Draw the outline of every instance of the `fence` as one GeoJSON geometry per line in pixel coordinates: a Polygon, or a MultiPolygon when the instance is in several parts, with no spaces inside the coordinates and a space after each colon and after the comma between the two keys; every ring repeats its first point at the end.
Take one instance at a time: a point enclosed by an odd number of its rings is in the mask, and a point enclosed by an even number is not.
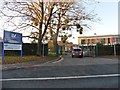
{"type": "MultiPolygon", "coordinates": [[[[36,55],[37,49],[37,44],[23,43],[22,50],[23,55],[36,55]]],[[[5,50],[5,55],[9,56],[13,56],[20,55],[20,51],[13,51],[5,50]]],[[[44,50],[44,56],[47,56],[48,54],[48,45],[46,43],[46,46],[45,44],[43,49],[43,45],[42,46],[42,51],[41,51],[43,55],[43,50],[44,50]]],[[[1,46],[1,42],[0,44],[1,46]]]]}
{"type": "Polygon", "coordinates": [[[113,45],[104,45],[90,46],[82,46],[82,47],[84,51],[88,50],[88,56],[95,56],[93,55],[97,56],[101,56],[110,55],[114,55],[115,52],[113,51],[116,50],[116,55],[120,55],[120,44],[116,44],[115,46],[113,45]]]}
{"type": "MultiPolygon", "coordinates": [[[[36,55],[37,49],[37,44],[25,43],[23,43],[22,50],[23,55],[36,55]]],[[[50,49],[48,48],[48,44],[44,44],[44,47],[42,44],[42,50],[41,51],[43,56],[43,53],[45,57],[46,56],[50,55],[55,56],[56,55],[56,51],[53,50],[55,49],[50,49]]],[[[20,55],[20,51],[13,51],[5,50],[5,55],[9,56],[13,56],[20,55]]],[[[63,53],[64,49],[63,51],[64,48],[60,46],[59,45],[57,51],[58,49],[58,55],[64,54],[63,53]]],[[[2,45],[1,42],[0,45],[2,45]]],[[[0,48],[1,50],[1,46],[0,48]]]]}

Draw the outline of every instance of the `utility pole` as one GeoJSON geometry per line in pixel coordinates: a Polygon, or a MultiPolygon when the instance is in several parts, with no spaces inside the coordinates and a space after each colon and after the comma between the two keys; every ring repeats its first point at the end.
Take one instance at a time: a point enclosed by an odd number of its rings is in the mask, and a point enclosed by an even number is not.
{"type": "Polygon", "coordinates": [[[116,39],[115,37],[114,49],[114,56],[116,56],[116,39]]]}
{"type": "Polygon", "coordinates": [[[94,34],[96,37],[96,56],[98,56],[98,46],[97,45],[98,41],[97,34],[95,32],[94,34]]]}

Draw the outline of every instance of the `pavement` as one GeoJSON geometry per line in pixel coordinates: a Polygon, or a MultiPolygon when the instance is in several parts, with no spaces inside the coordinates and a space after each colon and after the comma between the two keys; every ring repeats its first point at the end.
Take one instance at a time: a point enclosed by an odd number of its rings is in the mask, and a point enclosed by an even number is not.
{"type": "Polygon", "coordinates": [[[115,56],[113,55],[108,55],[104,56],[98,56],[104,58],[109,58],[114,59],[114,58],[119,60],[120,59],[120,55],[115,56]]]}
{"type": "Polygon", "coordinates": [[[54,59],[50,60],[52,59],[46,59],[34,61],[22,63],[10,64],[2,64],[2,68],[0,68],[0,69],[5,70],[10,70],[21,69],[25,68],[34,67],[41,64],[46,64],[47,63],[54,62],[58,61],[62,59],[62,56],[57,57],[59,58],[54,59]]]}

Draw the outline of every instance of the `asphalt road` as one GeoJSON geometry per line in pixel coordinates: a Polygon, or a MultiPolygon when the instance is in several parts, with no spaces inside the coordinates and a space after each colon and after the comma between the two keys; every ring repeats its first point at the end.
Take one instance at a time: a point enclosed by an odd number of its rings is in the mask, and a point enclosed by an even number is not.
{"type": "Polygon", "coordinates": [[[116,77],[108,77],[106,78],[95,78],[79,79],[69,79],[65,80],[67,79],[63,80],[65,79],[61,80],[39,80],[23,81],[10,81],[10,82],[8,81],[3,83],[3,89],[4,87],[8,88],[12,88],[11,87],[12,84],[12,87],[17,88],[114,88],[118,87],[118,78],[116,77]]]}
{"type": "Polygon", "coordinates": [[[65,59],[55,62],[49,62],[51,63],[33,65],[32,67],[28,67],[23,69],[11,70],[6,70],[2,72],[2,79],[3,79],[2,83],[2,87],[5,88],[45,88],[118,88],[118,75],[115,74],[118,74],[118,60],[116,59],[98,58],[87,57],[81,58],[72,58],[70,57],[72,56],[68,55],[63,58],[65,59]],[[101,75],[105,75],[104,77],[101,75]],[[100,76],[97,76],[98,75],[100,76]],[[112,76],[109,76],[110,75],[112,76]]]}

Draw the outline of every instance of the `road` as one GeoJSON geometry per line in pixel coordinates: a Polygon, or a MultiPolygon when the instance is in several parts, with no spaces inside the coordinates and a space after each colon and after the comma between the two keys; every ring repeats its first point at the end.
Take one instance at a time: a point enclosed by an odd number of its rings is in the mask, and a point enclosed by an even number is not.
{"type": "Polygon", "coordinates": [[[79,58],[71,58],[70,54],[66,56],[64,56],[64,59],[56,62],[52,62],[43,64],[32,65],[34,66],[23,69],[11,70],[6,70],[2,72],[2,87],[5,88],[45,88],[117,88],[118,86],[118,60],[116,59],[98,58],[89,57],[79,58]]]}

